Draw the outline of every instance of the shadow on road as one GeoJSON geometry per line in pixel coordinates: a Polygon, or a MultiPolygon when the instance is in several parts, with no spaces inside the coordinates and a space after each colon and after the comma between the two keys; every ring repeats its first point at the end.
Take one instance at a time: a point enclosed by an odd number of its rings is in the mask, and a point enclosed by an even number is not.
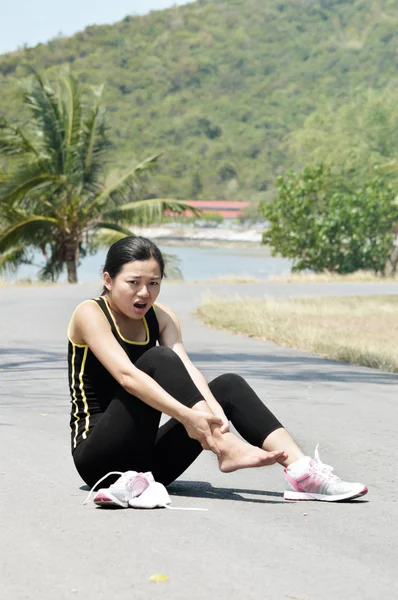
{"type": "Polygon", "coordinates": [[[283,493],[264,490],[248,489],[224,488],[213,487],[209,482],[187,481],[178,481],[173,483],[168,487],[168,491],[171,496],[192,497],[209,499],[230,500],[244,502],[266,504],[287,504],[283,499],[283,493]],[[241,495],[242,494],[257,496],[264,496],[276,499],[247,498],[241,495]]]}
{"type": "Polygon", "coordinates": [[[35,368],[45,367],[46,370],[63,370],[66,366],[66,351],[49,351],[41,349],[28,347],[22,348],[18,348],[12,347],[8,348],[0,347],[0,369],[23,371],[29,371],[35,368]],[[2,362],[6,360],[9,362],[2,362]]]}
{"type": "MultiPolygon", "coordinates": [[[[209,482],[187,481],[178,481],[173,483],[168,487],[168,491],[171,496],[192,497],[210,499],[230,500],[243,502],[269,504],[283,504],[288,505],[292,503],[283,499],[283,493],[264,490],[248,489],[226,488],[219,488],[213,487],[209,482]],[[241,494],[257,496],[263,496],[275,498],[274,500],[255,498],[245,498],[241,494]]],[[[349,500],[344,500],[339,502],[327,503],[332,505],[345,504],[367,504],[369,501],[365,498],[356,498],[349,500]]]]}
{"type": "MultiPolygon", "coordinates": [[[[370,383],[388,385],[396,385],[398,381],[398,375],[363,367],[310,355],[290,356],[286,355],[243,353],[229,351],[224,354],[207,352],[189,352],[190,357],[211,379],[225,372],[235,372],[247,378],[260,378],[264,380],[287,381],[308,381],[360,383],[370,383]]],[[[47,370],[66,370],[67,349],[63,350],[55,351],[49,351],[43,348],[34,348],[28,347],[10,348],[0,347],[0,369],[21,372],[43,367],[47,370]]]]}
{"type": "Polygon", "coordinates": [[[195,364],[201,363],[201,368],[207,372],[212,378],[223,372],[232,371],[246,377],[268,379],[282,381],[300,381],[345,382],[373,383],[377,384],[394,385],[398,384],[398,375],[382,371],[378,371],[339,361],[334,361],[311,355],[302,355],[296,356],[264,354],[258,355],[251,353],[237,353],[229,352],[225,354],[206,352],[190,352],[189,356],[195,364]]]}

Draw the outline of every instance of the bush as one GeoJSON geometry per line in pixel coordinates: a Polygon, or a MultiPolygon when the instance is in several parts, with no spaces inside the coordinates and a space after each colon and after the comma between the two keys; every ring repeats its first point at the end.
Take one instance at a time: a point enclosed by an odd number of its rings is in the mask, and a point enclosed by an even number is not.
{"type": "Polygon", "coordinates": [[[307,167],[301,173],[289,172],[277,180],[277,195],[272,203],[263,207],[265,217],[269,220],[270,226],[263,236],[263,243],[269,244],[275,253],[295,260],[293,271],[308,269],[318,272],[326,270],[339,273],[350,273],[360,269],[364,269],[384,273],[388,261],[393,249],[393,238],[392,231],[394,223],[398,218],[398,212],[392,189],[377,173],[359,189],[353,190],[348,189],[342,177],[331,173],[329,169],[321,165],[316,167],[307,167]]]}

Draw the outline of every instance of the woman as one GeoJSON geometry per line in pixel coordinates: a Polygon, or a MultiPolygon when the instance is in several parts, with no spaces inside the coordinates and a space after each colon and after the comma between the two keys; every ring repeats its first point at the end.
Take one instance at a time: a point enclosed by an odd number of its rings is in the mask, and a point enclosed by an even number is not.
{"type": "Polygon", "coordinates": [[[107,489],[96,495],[95,503],[128,507],[128,500],[136,494],[134,475],[151,471],[156,481],[168,485],[182,474],[205,448],[217,455],[220,470],[224,472],[279,463],[285,467],[285,498],[289,500],[309,499],[330,501],[354,498],[368,493],[365,485],[343,482],[332,473],[332,469],[321,462],[317,453],[313,459],[304,455],[281,424],[240,376],[233,374],[221,375],[209,384],[190,360],[184,348],[178,319],[170,309],[156,302],[164,273],[164,262],[160,250],[149,240],[143,237],[129,236],[113,244],[109,250],[103,271],[104,287],[101,297],[83,302],[74,312],[69,327],[69,379],[72,404],[71,422],[73,459],[79,474],[90,487],[113,470],[125,473],[107,489]],[[229,431],[230,420],[246,442],[229,431]],[[162,412],[172,418],[159,428],[162,412]]]}

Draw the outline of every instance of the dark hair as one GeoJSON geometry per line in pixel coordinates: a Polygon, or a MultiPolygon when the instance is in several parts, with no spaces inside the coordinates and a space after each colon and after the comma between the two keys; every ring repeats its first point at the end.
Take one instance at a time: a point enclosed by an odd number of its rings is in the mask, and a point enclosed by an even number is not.
{"type": "MultiPolygon", "coordinates": [[[[150,240],[144,237],[131,235],[123,238],[114,243],[109,249],[106,258],[105,264],[103,268],[103,272],[108,272],[111,278],[115,278],[122,269],[125,264],[134,261],[144,261],[153,258],[156,260],[160,268],[161,278],[164,278],[164,260],[161,252],[157,246],[150,240]]],[[[106,287],[104,286],[102,294],[106,293],[106,287]]]]}

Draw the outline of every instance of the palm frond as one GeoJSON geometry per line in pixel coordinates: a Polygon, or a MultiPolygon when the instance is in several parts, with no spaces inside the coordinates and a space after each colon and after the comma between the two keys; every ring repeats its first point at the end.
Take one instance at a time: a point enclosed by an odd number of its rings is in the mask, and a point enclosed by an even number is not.
{"type": "Polygon", "coordinates": [[[122,175],[122,177],[112,184],[85,206],[84,210],[89,213],[94,206],[103,207],[109,199],[113,200],[114,205],[131,199],[131,195],[134,190],[134,185],[141,174],[153,168],[161,154],[157,154],[146,159],[134,167],[129,171],[122,175]]]}
{"type": "Polygon", "coordinates": [[[61,94],[61,100],[63,119],[63,129],[65,133],[65,171],[69,174],[74,174],[81,178],[82,173],[81,154],[80,148],[82,133],[82,113],[83,109],[82,102],[81,86],[76,78],[69,74],[62,79],[63,90],[64,94],[61,94]]]}
{"type": "Polygon", "coordinates": [[[31,244],[42,245],[54,234],[54,230],[58,223],[56,219],[48,217],[38,216],[32,216],[16,224],[14,224],[0,234],[0,252],[5,252],[16,246],[26,247],[31,244]]]}
{"type": "Polygon", "coordinates": [[[15,203],[0,201],[0,225],[3,224],[3,229],[6,225],[8,226],[12,224],[23,220],[26,215],[15,203]]]}
{"type": "Polygon", "coordinates": [[[38,277],[40,281],[47,281],[56,282],[64,270],[65,262],[57,257],[56,253],[51,252],[44,266],[40,269],[38,273],[38,277]]]}
{"type": "Polygon", "coordinates": [[[102,95],[104,86],[101,86],[93,91],[96,98],[95,102],[88,112],[87,116],[83,122],[82,145],[82,156],[84,164],[84,182],[86,187],[91,191],[97,192],[100,188],[100,182],[104,172],[105,154],[111,144],[106,134],[107,130],[105,123],[105,111],[101,106],[102,95]]]}
{"type": "Polygon", "coordinates": [[[201,212],[182,201],[167,199],[151,199],[149,200],[143,200],[127,203],[110,210],[104,212],[103,216],[117,221],[133,223],[137,225],[147,225],[152,223],[161,222],[165,213],[177,214],[181,214],[187,210],[191,211],[198,216],[201,212]]]}
{"type": "Polygon", "coordinates": [[[90,244],[91,250],[99,249],[108,248],[114,243],[127,236],[133,234],[130,230],[123,228],[112,227],[106,228],[101,226],[101,224],[98,224],[97,229],[94,234],[91,240],[90,244]]]}
{"type": "Polygon", "coordinates": [[[37,156],[40,154],[34,145],[19,127],[13,127],[7,122],[5,118],[0,118],[0,155],[7,156],[12,156],[25,155],[31,153],[37,156]]]}
{"type": "Polygon", "coordinates": [[[26,248],[22,246],[17,246],[3,253],[0,257],[0,273],[15,273],[22,264],[30,264],[31,260],[27,257],[26,248]]]}
{"type": "Polygon", "coordinates": [[[62,117],[62,107],[60,99],[55,92],[36,71],[32,81],[28,81],[23,92],[23,98],[25,106],[32,112],[41,134],[40,141],[41,147],[43,151],[53,164],[54,172],[61,174],[65,173],[65,134],[64,125],[62,117]]]}
{"type": "Polygon", "coordinates": [[[64,114],[65,122],[66,144],[68,147],[76,145],[79,141],[82,107],[81,88],[77,79],[71,75],[69,75],[63,79],[63,84],[67,93],[67,100],[64,114]]]}
{"type": "Polygon", "coordinates": [[[64,184],[64,179],[59,175],[46,171],[46,164],[35,163],[35,164],[22,166],[8,174],[4,174],[0,175],[0,196],[4,202],[19,202],[32,192],[40,192],[44,195],[44,192],[54,191],[54,188],[64,184]]]}
{"type": "Polygon", "coordinates": [[[129,229],[128,228],[118,224],[102,221],[101,222],[97,222],[94,226],[95,229],[106,229],[125,235],[123,236],[131,235],[134,233],[129,229]]]}

